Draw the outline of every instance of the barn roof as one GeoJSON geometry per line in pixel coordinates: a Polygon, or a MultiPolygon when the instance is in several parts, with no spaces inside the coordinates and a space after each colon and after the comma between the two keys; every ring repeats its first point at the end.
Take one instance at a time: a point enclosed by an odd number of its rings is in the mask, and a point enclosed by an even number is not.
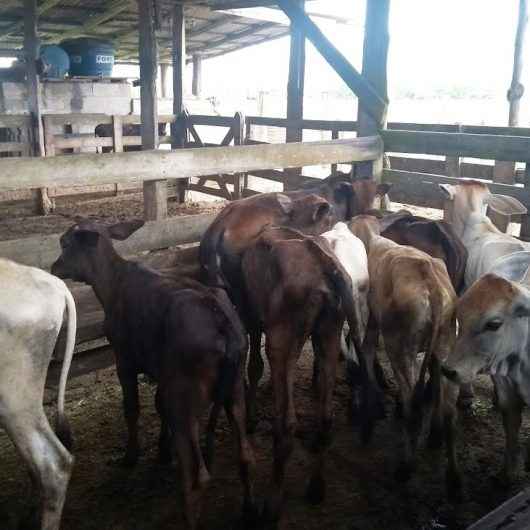
{"type": "MultiPolygon", "coordinates": [[[[288,25],[275,17],[256,17],[244,16],[244,11],[233,11],[239,8],[274,4],[271,0],[155,0],[159,27],[157,34],[160,52],[160,62],[169,62],[171,58],[171,10],[176,3],[183,3],[185,7],[188,56],[199,54],[206,58],[216,57],[243,48],[282,37],[289,33],[288,25]]],[[[113,39],[117,50],[116,61],[138,62],[138,8],[136,0],[39,0],[38,5],[40,16],[38,30],[43,43],[59,43],[62,39],[84,36],[113,39]]],[[[0,49],[21,49],[23,41],[23,0],[1,0],[0,5],[0,49]]],[[[270,14],[275,11],[266,9],[270,14]]]]}

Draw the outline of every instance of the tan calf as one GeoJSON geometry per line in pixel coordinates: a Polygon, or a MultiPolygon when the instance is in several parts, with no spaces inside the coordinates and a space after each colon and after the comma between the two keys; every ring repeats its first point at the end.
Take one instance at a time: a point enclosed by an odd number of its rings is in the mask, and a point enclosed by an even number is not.
{"type": "Polygon", "coordinates": [[[423,420],[423,410],[427,370],[430,376],[430,388],[433,400],[433,409],[429,440],[430,446],[440,446],[444,416],[453,417],[443,407],[454,407],[454,400],[443,400],[440,378],[440,360],[448,355],[454,342],[456,295],[443,262],[415,248],[398,244],[381,236],[379,223],[374,216],[357,216],[350,224],[351,231],[364,242],[367,250],[370,281],[369,304],[371,312],[364,349],[365,358],[370,365],[375,356],[375,350],[379,329],[382,334],[385,346],[398,386],[403,415],[404,454],[396,473],[398,480],[408,480],[415,466],[415,454],[423,420]],[[426,351],[422,364],[418,365],[417,356],[422,351],[426,351]]]}

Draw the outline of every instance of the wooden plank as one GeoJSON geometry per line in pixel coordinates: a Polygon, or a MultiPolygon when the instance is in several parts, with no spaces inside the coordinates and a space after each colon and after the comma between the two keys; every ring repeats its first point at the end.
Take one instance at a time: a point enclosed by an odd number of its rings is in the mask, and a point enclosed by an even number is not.
{"type": "Polygon", "coordinates": [[[27,151],[27,147],[28,147],[26,143],[16,142],[0,142],[0,152],[5,152],[9,153],[18,152],[23,152],[27,151]]]}
{"type": "Polygon", "coordinates": [[[18,115],[0,114],[0,128],[27,128],[31,127],[31,117],[27,115],[18,115]]]}
{"type": "Polygon", "coordinates": [[[405,153],[416,153],[440,155],[461,156],[499,160],[522,161],[530,161],[530,138],[514,136],[499,136],[480,134],[454,133],[425,132],[392,130],[382,130],[381,135],[384,142],[386,152],[405,153]]]}
{"type": "Polygon", "coordinates": [[[134,152],[99,154],[81,154],[74,157],[56,157],[40,159],[24,158],[9,158],[2,161],[3,176],[0,180],[0,191],[33,188],[41,186],[94,185],[135,182],[146,180],[159,180],[161,176],[165,178],[186,178],[207,175],[270,169],[372,160],[379,156],[383,146],[380,136],[354,139],[317,142],[187,149],[168,151],[157,150],[134,152]]]}
{"type": "Polygon", "coordinates": [[[88,148],[111,147],[113,146],[113,138],[97,137],[89,133],[85,134],[75,135],[54,135],[53,140],[54,149],[71,149],[88,148]]]}
{"type": "MultiPolygon", "coordinates": [[[[172,149],[181,149],[186,145],[188,125],[188,114],[184,106],[184,80],[186,65],[186,23],[183,5],[178,4],[173,7],[171,23],[172,25],[172,54],[173,76],[173,115],[181,117],[181,120],[172,124],[171,129],[171,133],[173,138],[172,149]]],[[[190,183],[189,179],[176,182],[177,190],[177,201],[182,204],[187,201],[187,190],[190,183]]]]}
{"type": "Polygon", "coordinates": [[[387,102],[385,97],[379,94],[366,80],[333,45],[325,36],[316,25],[293,0],[279,0],[278,5],[296,26],[300,29],[347,85],[358,97],[360,101],[364,106],[367,113],[371,115],[377,123],[381,124],[386,120],[387,102]]]}
{"type": "MultiPolygon", "coordinates": [[[[339,130],[335,129],[331,131],[333,132],[332,133],[331,136],[332,140],[338,140],[340,136],[339,134],[339,130]]],[[[331,174],[333,175],[337,175],[338,169],[338,165],[336,164],[332,164],[331,167],[331,174]]]]}
{"type": "Polygon", "coordinates": [[[231,127],[233,123],[233,117],[221,116],[199,115],[189,115],[189,123],[196,126],[212,126],[227,127],[231,127]]]}
{"type": "MultiPolygon", "coordinates": [[[[154,6],[152,0],[137,0],[139,13],[139,53],[141,89],[140,93],[141,105],[141,126],[142,146],[144,150],[156,149],[158,145],[158,124],[157,91],[156,83],[158,66],[157,61],[158,54],[154,23],[154,6]]],[[[144,182],[144,216],[146,220],[159,220],[167,217],[167,183],[160,180],[150,182],[144,182]]]]}
{"type": "MultiPolygon", "coordinates": [[[[182,244],[197,242],[215,217],[215,213],[196,215],[174,217],[159,221],[147,222],[144,226],[125,241],[115,242],[115,247],[120,254],[127,256],[133,255],[144,251],[160,249],[182,244]]],[[[60,254],[59,234],[37,236],[14,240],[0,241],[0,257],[10,259],[22,264],[48,269],[60,254]]]]}
{"type": "MultiPolygon", "coordinates": [[[[388,169],[383,169],[383,181],[393,184],[389,194],[392,201],[401,202],[407,204],[443,209],[444,198],[438,188],[438,184],[443,183],[456,185],[460,182],[459,179],[445,176],[388,169]]],[[[516,198],[526,206],[530,208],[530,190],[519,186],[501,184],[488,182],[487,184],[491,192],[511,196],[516,198]]]]}
{"type": "MultiPolygon", "coordinates": [[[[98,349],[84,352],[75,356],[70,370],[68,379],[69,381],[73,379],[95,371],[107,368],[113,365],[115,361],[113,350],[109,345],[98,349]]],[[[52,361],[48,370],[46,382],[46,387],[53,387],[58,385],[62,366],[62,363],[58,361],[52,361]]]]}
{"type": "MultiPolygon", "coordinates": [[[[114,115],[112,118],[113,130],[113,134],[112,138],[113,144],[113,151],[116,153],[123,152],[124,148],[123,141],[123,121],[121,116],[114,115]]],[[[115,195],[118,196],[121,192],[119,183],[115,183],[115,195]]]]}

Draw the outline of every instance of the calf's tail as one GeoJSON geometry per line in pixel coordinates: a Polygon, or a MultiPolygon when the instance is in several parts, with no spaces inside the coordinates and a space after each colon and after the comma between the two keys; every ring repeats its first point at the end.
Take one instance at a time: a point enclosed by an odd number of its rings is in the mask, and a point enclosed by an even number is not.
{"type": "Polygon", "coordinates": [[[69,451],[72,447],[73,441],[69,424],[64,411],[65,401],[65,392],[68,375],[72,360],[75,344],[77,321],[76,307],[73,297],[65,285],[65,299],[67,311],[67,331],[65,351],[60,377],[58,393],[58,402],[56,424],[56,433],[60,440],[69,451]]]}

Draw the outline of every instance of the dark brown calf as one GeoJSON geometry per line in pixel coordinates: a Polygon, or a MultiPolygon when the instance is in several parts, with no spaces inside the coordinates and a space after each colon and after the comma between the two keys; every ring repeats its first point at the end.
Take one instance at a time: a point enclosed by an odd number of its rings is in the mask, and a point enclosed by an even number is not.
{"type": "Polygon", "coordinates": [[[298,232],[279,228],[269,228],[245,251],[242,261],[243,280],[252,311],[248,318],[253,329],[264,330],[266,337],[266,352],[271,368],[275,412],[274,425],[274,462],[271,489],[266,506],[266,516],[275,521],[280,515],[284,492],[285,468],[293,446],[293,439],[296,427],[296,417],[293,392],[296,364],[304,343],[311,335],[320,364],[318,416],[319,420],[315,443],[316,458],[307,492],[308,499],[314,503],[322,502],[325,495],[324,463],[326,451],[331,441],[332,419],[332,398],[340,349],[341,333],[346,313],[356,348],[363,340],[359,335],[360,309],[359,301],[353,299],[351,280],[324,239],[305,236],[298,232]]]}
{"type": "Polygon", "coordinates": [[[441,220],[435,220],[413,215],[405,211],[385,216],[381,221],[381,235],[401,245],[408,245],[421,250],[431,256],[441,259],[446,265],[448,273],[456,293],[460,294],[464,286],[464,276],[468,253],[460,238],[450,224],[441,220]]]}
{"type": "MultiPolygon", "coordinates": [[[[129,434],[124,464],[133,465],[138,459],[138,422],[139,410],[137,375],[144,372],[157,382],[156,406],[162,422],[159,444],[161,461],[168,461],[175,450],[181,462],[185,512],[188,528],[195,529],[199,520],[201,492],[210,478],[209,467],[210,453],[204,461],[199,444],[199,420],[212,402],[216,408],[224,406],[238,440],[241,476],[244,483],[245,508],[251,510],[253,505],[251,476],[253,464],[253,453],[245,432],[245,412],[243,374],[247,345],[246,335],[237,316],[224,291],[207,288],[192,280],[177,280],[120,257],[113,248],[110,238],[124,240],[144,222],[127,222],[109,226],[83,221],[69,229],[61,238],[62,254],[52,267],[52,272],[62,278],[69,278],[91,284],[105,311],[105,332],[115,352],[117,371],[123,393],[123,406],[129,434]]],[[[212,450],[214,424],[210,424],[207,447],[212,450]]]]}

